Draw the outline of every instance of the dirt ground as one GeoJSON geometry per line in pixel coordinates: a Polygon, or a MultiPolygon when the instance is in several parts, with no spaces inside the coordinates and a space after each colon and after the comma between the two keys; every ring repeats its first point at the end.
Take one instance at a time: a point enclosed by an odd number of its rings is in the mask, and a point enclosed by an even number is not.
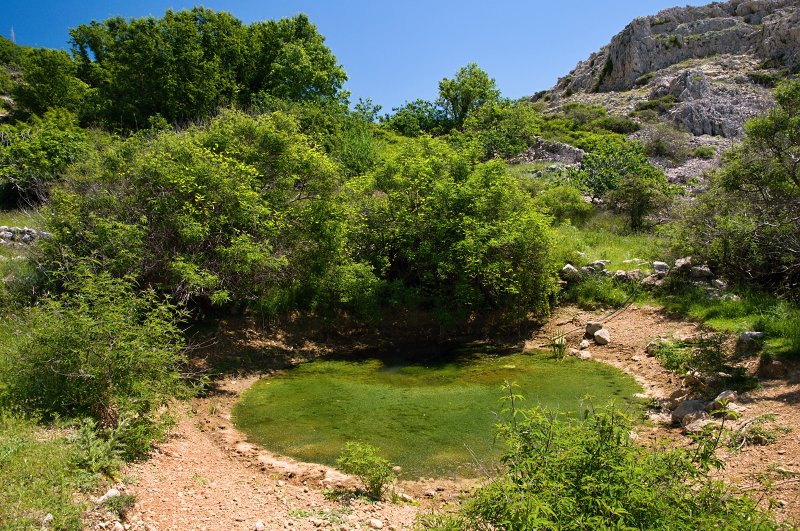
{"type": "MultiPolygon", "coordinates": [[[[247,330],[220,331],[216,351],[239,352],[239,359],[231,360],[232,366],[242,369],[217,374],[212,391],[185,408],[170,439],[160,445],[149,460],[129,467],[116,487],[123,493],[135,495],[136,503],[123,522],[97,508],[89,513],[90,529],[174,530],[333,529],[411,529],[418,513],[455,507],[460,497],[478,485],[478,480],[437,480],[403,481],[395,485],[395,502],[372,503],[328,495],[331,491],[345,492],[356,486],[354,480],[326,466],[297,462],[246,442],[246,437],[234,428],[229,413],[238,395],[258,379],[279,368],[339,348],[347,342],[346,338],[332,339],[322,347],[312,342],[291,342],[291,338],[278,335],[265,337],[250,326],[247,330]],[[266,351],[272,352],[267,362],[257,355],[266,351]]],[[[760,388],[738,397],[743,422],[766,413],[776,414],[776,423],[792,430],[781,434],[774,445],[746,446],[740,450],[720,449],[719,456],[727,463],[720,476],[768,505],[770,499],[779,518],[796,526],[800,520],[800,381],[796,368],[777,379],[762,380],[760,388]]],[[[702,332],[697,324],[673,317],[656,308],[632,306],[604,322],[612,337],[609,345],[588,347],[593,362],[609,363],[634,376],[652,398],[664,401],[684,383],[644,350],[656,338],[691,338],[702,332]]],[[[568,338],[570,348],[578,348],[584,323],[598,319],[598,314],[563,307],[547,326],[519,346],[526,349],[542,347],[553,330],[572,332],[568,338]]],[[[669,438],[682,445],[686,440],[679,430],[658,422],[663,416],[654,415],[655,422],[644,425],[638,434],[644,440],[669,438]]]]}

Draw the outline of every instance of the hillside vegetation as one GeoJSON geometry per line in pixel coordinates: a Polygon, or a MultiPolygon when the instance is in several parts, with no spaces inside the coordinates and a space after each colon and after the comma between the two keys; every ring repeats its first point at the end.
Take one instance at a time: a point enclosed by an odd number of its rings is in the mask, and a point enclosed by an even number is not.
{"type": "MultiPolygon", "coordinates": [[[[360,330],[434,332],[441,340],[461,334],[490,335],[541,322],[563,300],[584,306],[618,306],[634,297],[666,298],[690,314],[698,293],[680,282],[647,292],[634,282],[584,270],[565,287],[558,274],[567,261],[580,269],[595,260],[645,260],[648,275],[651,261],[689,255],[729,281],[733,290],[760,298],[783,312],[765,328],[768,355],[800,355],[798,296],[800,177],[800,80],[787,79],[775,91],[777,106],[747,125],[745,141],[725,155],[720,169],[707,176],[707,191],[690,201],[686,189],[668,181],[657,157],[676,155],[671,128],[649,143],[630,138],[647,120],[610,113],[601,106],[573,102],[552,112],[540,104],[503,98],[489,74],[471,63],[441,81],[436,101],[413,100],[385,115],[371,100],[349,102],[344,70],[306,15],[246,25],[228,13],[196,8],[143,19],[94,21],[72,29],[72,52],[24,47],[0,40],[0,91],[7,95],[0,131],[0,199],[8,211],[31,210],[35,215],[13,214],[0,234],[0,302],[4,323],[0,339],[0,528],[39,528],[44,518],[59,530],[80,528],[81,495],[116,476],[122,462],[144,458],[172,423],[170,403],[204,391],[208,376],[192,364],[189,327],[243,314],[271,321],[308,318],[342,334],[360,330]],[[34,234],[15,228],[36,223],[34,234]]],[[[771,517],[709,478],[716,441],[702,436],[693,451],[650,452],[629,438],[629,424],[615,410],[588,412],[581,421],[512,407],[499,431],[510,447],[501,479],[476,494],[456,516],[433,516],[428,525],[445,529],[730,528],[773,528],[771,517]]]]}

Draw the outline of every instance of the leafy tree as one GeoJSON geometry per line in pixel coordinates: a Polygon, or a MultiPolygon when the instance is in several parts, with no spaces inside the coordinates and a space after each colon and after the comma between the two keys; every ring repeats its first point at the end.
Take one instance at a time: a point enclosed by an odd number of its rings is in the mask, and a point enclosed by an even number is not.
{"type": "Polygon", "coordinates": [[[298,130],[297,121],[282,112],[253,117],[237,112],[224,112],[205,126],[195,126],[177,134],[169,130],[144,133],[118,143],[71,169],[63,185],[52,192],[49,225],[53,237],[41,243],[43,265],[63,273],[87,257],[117,277],[134,277],[141,285],[172,293],[178,300],[220,304],[230,301],[251,301],[306,276],[313,281],[316,267],[330,261],[327,233],[330,222],[329,201],[337,181],[335,165],[298,130]]]}
{"type": "Polygon", "coordinates": [[[76,77],[77,69],[71,57],[64,50],[53,50],[41,48],[32,48],[23,56],[22,65],[22,82],[15,85],[12,90],[12,95],[17,105],[27,114],[34,114],[41,115],[51,108],[63,108],[73,112],[79,112],[87,90],[87,85],[76,77]]]}
{"type": "Polygon", "coordinates": [[[775,91],[776,106],[761,117],[748,122],[745,127],[746,136],[741,146],[725,154],[723,170],[711,176],[709,192],[700,197],[678,226],[678,243],[683,249],[710,260],[732,278],[758,282],[765,287],[787,289],[795,298],[800,292],[800,221],[797,217],[800,201],[800,80],[790,80],[780,85],[775,91]]]}
{"type": "Polygon", "coordinates": [[[500,96],[500,92],[496,87],[495,80],[489,77],[487,73],[481,69],[474,63],[470,63],[458,71],[453,79],[444,78],[439,84],[439,97],[436,102],[444,109],[447,116],[453,123],[456,128],[460,129],[470,114],[483,105],[496,102],[500,96]]]}
{"type": "Polygon", "coordinates": [[[145,126],[149,117],[159,114],[170,122],[183,121],[208,116],[220,106],[233,103],[250,105],[259,92],[292,101],[344,99],[342,86],[347,77],[313,25],[304,14],[278,21],[259,22],[247,27],[230,14],[197,7],[189,11],[167,11],[163,18],[151,17],[127,20],[118,17],[79,26],[71,31],[79,77],[94,89],[87,107],[87,118],[95,117],[109,125],[132,129],[145,126]]]}
{"type": "Polygon", "coordinates": [[[394,115],[382,117],[381,122],[399,134],[409,137],[416,137],[422,134],[440,135],[450,131],[451,124],[444,111],[434,103],[419,99],[412,102],[407,102],[402,107],[393,108],[394,115]]]}
{"type": "Polygon", "coordinates": [[[348,192],[354,195],[349,234],[355,261],[370,263],[381,279],[413,296],[424,309],[434,310],[444,320],[459,320],[479,310],[498,310],[511,318],[517,318],[526,310],[547,312],[551,286],[548,224],[546,218],[533,209],[528,196],[500,162],[479,164],[467,153],[458,153],[441,140],[423,138],[403,141],[373,173],[348,184],[348,192]]]}
{"type": "Polygon", "coordinates": [[[497,157],[504,158],[509,158],[519,154],[535,143],[536,137],[542,134],[543,121],[537,108],[527,102],[514,102],[506,100],[484,105],[475,110],[465,122],[463,127],[464,133],[477,139],[481,146],[483,153],[482,159],[486,160],[497,157]]]}

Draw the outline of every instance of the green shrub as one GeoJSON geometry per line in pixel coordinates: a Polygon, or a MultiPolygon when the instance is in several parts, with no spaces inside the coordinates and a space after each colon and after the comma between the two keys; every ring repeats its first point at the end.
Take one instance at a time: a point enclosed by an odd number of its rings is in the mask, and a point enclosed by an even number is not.
{"type": "Polygon", "coordinates": [[[666,95],[660,97],[648,100],[637,102],[635,106],[635,111],[653,110],[661,114],[662,114],[670,110],[677,104],[678,100],[674,95],[666,95]]]}
{"type": "Polygon", "coordinates": [[[648,156],[655,157],[665,158],[676,164],[682,164],[691,156],[692,152],[689,143],[689,135],[679,131],[665,124],[659,124],[654,127],[648,128],[643,141],[644,150],[648,156]]]}
{"type": "Polygon", "coordinates": [[[136,496],[128,494],[120,494],[119,496],[115,496],[107,499],[103,505],[107,510],[115,515],[123,521],[126,517],[127,513],[133,508],[136,502],[136,496]]]}
{"type": "Polygon", "coordinates": [[[699,158],[709,160],[715,158],[717,153],[713,147],[709,146],[697,146],[692,152],[692,157],[699,158]]]}
{"type": "Polygon", "coordinates": [[[534,205],[543,212],[552,216],[557,223],[571,223],[577,225],[582,225],[590,216],[594,209],[592,205],[585,200],[580,190],[573,186],[569,185],[561,185],[548,188],[534,198],[534,205]]]}
{"type": "Polygon", "coordinates": [[[735,495],[723,482],[711,478],[708,472],[722,466],[714,456],[717,441],[714,436],[701,436],[696,442],[697,448],[644,447],[632,439],[630,421],[612,407],[598,410],[587,408],[580,420],[539,409],[509,411],[507,419],[498,429],[508,448],[503,458],[505,469],[502,474],[472,494],[456,516],[435,518],[428,516],[423,517],[432,529],[542,529],[549,530],[624,529],[685,530],[710,529],[779,529],[768,513],[759,511],[755,500],[735,495]]]}
{"type": "Polygon", "coordinates": [[[188,396],[190,390],[183,376],[185,361],[183,336],[177,325],[181,316],[174,306],[148,291],[136,292],[130,283],[109,276],[78,271],[70,278],[71,290],[59,296],[46,297],[11,320],[0,347],[0,403],[39,413],[45,417],[91,417],[102,427],[117,430],[104,442],[86,440],[87,448],[97,446],[103,470],[110,468],[116,442],[121,442],[127,456],[134,457],[147,451],[153,438],[164,428],[164,419],[157,415],[158,410],[173,398],[188,396]]]}
{"type": "Polygon", "coordinates": [[[626,135],[639,130],[640,126],[636,121],[620,116],[610,115],[594,120],[589,124],[589,128],[593,130],[604,130],[626,135]]]}
{"type": "Polygon", "coordinates": [[[378,455],[378,450],[369,444],[356,442],[347,442],[341,455],[337,460],[337,467],[347,474],[355,475],[361,482],[365,493],[370,497],[376,500],[381,499],[384,491],[394,478],[389,461],[378,455]]]}

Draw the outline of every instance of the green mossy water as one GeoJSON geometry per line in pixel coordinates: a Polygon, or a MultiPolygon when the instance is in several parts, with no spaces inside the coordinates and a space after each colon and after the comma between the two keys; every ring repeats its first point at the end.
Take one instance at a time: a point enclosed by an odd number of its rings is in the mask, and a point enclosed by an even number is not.
{"type": "Polygon", "coordinates": [[[391,362],[374,359],[359,361],[317,361],[305,364],[259,382],[246,392],[234,409],[235,423],[253,441],[270,449],[301,460],[332,465],[347,441],[358,440],[379,447],[382,455],[403,468],[404,477],[461,475],[470,476],[476,473],[476,458],[482,467],[491,468],[502,450],[501,443],[495,440],[497,413],[502,408],[503,382],[515,382],[526,399],[524,405],[537,405],[574,411],[588,406],[586,396],[599,405],[614,400],[625,409],[640,411],[643,405],[632,396],[642,390],[632,378],[604,364],[568,359],[558,361],[539,353],[507,355],[472,354],[440,363],[391,362]]]}

